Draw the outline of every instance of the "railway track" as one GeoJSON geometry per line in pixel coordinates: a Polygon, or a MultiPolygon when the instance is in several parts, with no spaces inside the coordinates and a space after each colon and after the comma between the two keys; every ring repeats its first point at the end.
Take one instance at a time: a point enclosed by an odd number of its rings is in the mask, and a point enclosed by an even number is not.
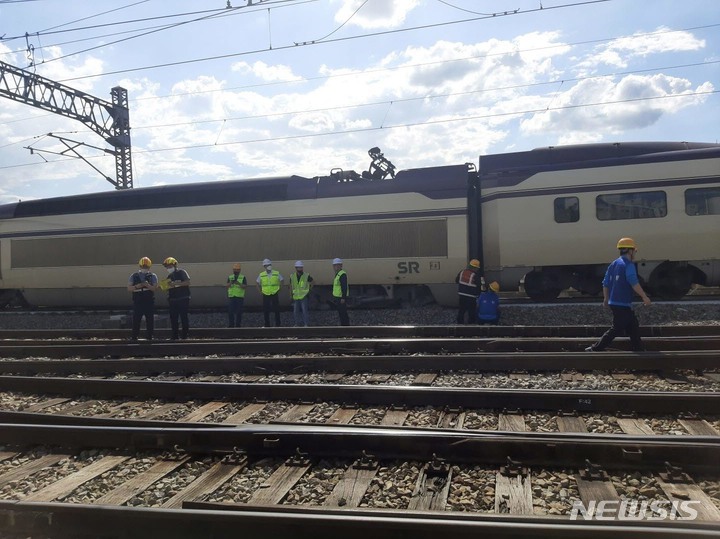
{"type": "Polygon", "coordinates": [[[340,339],[326,328],[310,328],[318,332],[277,328],[285,333],[251,330],[225,335],[226,330],[211,330],[192,342],[139,344],[116,341],[112,333],[68,332],[60,342],[57,333],[2,335],[0,378],[0,531],[20,537],[141,537],[174,537],[229,536],[240,528],[246,536],[379,536],[455,534],[459,537],[488,533],[511,537],[706,537],[720,535],[720,396],[717,369],[717,328],[647,328],[656,350],[638,355],[622,351],[604,354],[573,353],[593,329],[551,330],[513,328],[511,336],[491,335],[501,328],[367,328],[340,339]],[[78,359],[37,359],[30,356],[67,357],[68,349],[53,354],[52,349],[70,346],[78,359]],[[608,507],[609,521],[597,520],[586,508],[608,507]],[[501,343],[495,351],[477,351],[493,342],[501,343]],[[20,355],[21,338],[31,343],[20,355]],[[153,357],[135,358],[147,349],[153,357]],[[167,354],[204,357],[159,357],[167,354]],[[291,351],[292,357],[273,357],[291,351]]]}

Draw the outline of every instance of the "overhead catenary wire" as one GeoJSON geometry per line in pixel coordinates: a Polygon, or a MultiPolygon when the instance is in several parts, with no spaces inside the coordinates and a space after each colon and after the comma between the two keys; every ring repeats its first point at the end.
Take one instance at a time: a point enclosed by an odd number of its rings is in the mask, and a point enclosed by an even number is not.
{"type": "Polygon", "coordinates": [[[58,82],[64,83],[91,78],[95,78],[134,72],[178,66],[196,63],[245,56],[266,52],[292,49],[302,47],[327,44],[394,34],[458,24],[473,22],[480,20],[527,14],[543,11],[556,10],[608,2],[612,0],[584,0],[543,8],[536,8],[506,12],[491,16],[481,16],[465,19],[428,24],[410,27],[335,38],[322,41],[295,42],[289,45],[266,47],[245,51],[163,63],[111,71],[107,71],[63,79],[58,82]]]}
{"type": "MultiPolygon", "coordinates": [[[[143,150],[136,150],[133,154],[145,154],[175,151],[183,151],[216,147],[257,143],[280,142],[294,140],[353,134],[403,128],[404,129],[428,125],[432,125],[506,117],[586,108],[593,107],[669,99],[674,99],[694,97],[705,95],[720,95],[720,90],[708,90],[689,93],[615,100],[589,103],[565,105],[547,108],[543,107],[513,111],[500,112],[404,123],[385,126],[362,127],[318,133],[306,133],[291,135],[250,139],[234,141],[209,143],[143,150]]],[[[37,165],[42,163],[25,163],[21,164],[0,166],[0,170],[37,165]]],[[[70,159],[60,159],[46,162],[53,163],[69,160],[70,159]]]]}

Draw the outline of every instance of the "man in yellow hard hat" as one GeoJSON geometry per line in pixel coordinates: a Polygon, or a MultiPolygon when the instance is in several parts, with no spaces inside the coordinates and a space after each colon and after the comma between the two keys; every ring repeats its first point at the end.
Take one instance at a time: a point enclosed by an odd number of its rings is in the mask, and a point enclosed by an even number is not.
{"type": "Polygon", "coordinates": [[[153,336],[154,326],[154,293],[158,284],[158,279],[157,275],[151,272],[152,261],[147,257],[142,257],[139,261],[139,269],[130,276],[127,287],[128,291],[132,293],[133,303],[133,313],[132,340],[138,340],[142,318],[145,317],[147,340],[151,341],[153,336]]]}
{"type": "Polygon", "coordinates": [[[232,266],[233,273],[228,277],[226,285],[228,298],[228,305],[229,327],[241,327],[242,316],[244,307],[245,290],[247,285],[246,277],[241,272],[241,264],[237,263],[232,266]]]}
{"type": "Polygon", "coordinates": [[[456,277],[455,281],[458,285],[458,290],[459,308],[457,318],[457,324],[465,324],[465,314],[467,314],[469,324],[476,324],[476,305],[477,299],[483,289],[484,282],[480,274],[480,261],[477,259],[471,259],[466,268],[460,271],[456,277]]]}
{"type": "Polygon", "coordinates": [[[500,315],[500,310],[498,293],[500,289],[499,283],[495,281],[489,284],[489,285],[487,290],[481,293],[477,300],[477,321],[479,325],[487,324],[496,325],[499,323],[500,315]]]}
{"type": "Polygon", "coordinates": [[[599,341],[586,349],[586,351],[603,351],[619,334],[626,333],[630,338],[633,351],[644,351],[641,340],[638,320],[632,309],[633,292],[637,293],[642,299],[646,306],[650,305],[651,301],[640,284],[635,265],[633,261],[637,251],[637,246],[634,240],[628,237],[623,237],[618,241],[617,246],[620,256],[609,265],[603,280],[604,305],[612,310],[613,318],[613,325],[602,337],[599,341]]]}

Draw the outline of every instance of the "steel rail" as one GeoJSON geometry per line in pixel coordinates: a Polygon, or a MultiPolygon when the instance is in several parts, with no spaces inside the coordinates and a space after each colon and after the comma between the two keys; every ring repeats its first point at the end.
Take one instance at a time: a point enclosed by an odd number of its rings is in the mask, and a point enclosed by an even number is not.
{"type": "MultiPolygon", "coordinates": [[[[422,337],[598,337],[607,330],[607,326],[492,326],[455,325],[451,326],[356,326],[342,327],[332,326],[257,328],[253,327],[237,328],[192,328],[193,338],[208,339],[345,338],[399,338],[422,337]]],[[[127,339],[130,333],[130,329],[18,329],[14,330],[0,330],[0,339],[58,339],[62,338],[75,340],[94,339],[127,339]]],[[[720,325],[691,325],[686,326],[641,326],[640,331],[643,337],[720,336],[720,325]]],[[[169,329],[155,329],[155,335],[159,338],[169,338],[171,334],[169,329]]]]}
{"type": "MultiPolygon", "coordinates": [[[[244,354],[295,354],[299,353],[392,355],[425,353],[513,352],[517,351],[538,352],[581,351],[595,341],[594,339],[576,338],[559,339],[555,338],[539,339],[509,338],[505,339],[485,338],[410,338],[396,339],[258,340],[212,341],[133,342],[99,341],[66,344],[68,341],[47,341],[42,344],[24,343],[18,340],[14,344],[0,343],[0,358],[40,357],[63,358],[72,357],[95,358],[106,357],[122,357],[142,355],[236,355],[240,352],[244,354]]],[[[649,351],[720,350],[720,337],[645,338],[644,344],[649,351]]],[[[620,341],[616,347],[629,349],[629,343],[620,341]]]]}
{"type": "Polygon", "coordinates": [[[580,390],[550,390],[463,388],[316,384],[262,384],[190,382],[43,377],[0,376],[0,390],[28,393],[43,393],[73,397],[81,395],[103,398],[158,398],[173,401],[192,399],[217,400],[221,399],[270,401],[281,400],[308,402],[320,401],[363,405],[428,406],[447,406],[474,409],[478,408],[594,412],[678,413],[717,413],[720,408],[720,392],[648,392],[580,390]]]}
{"type": "Polygon", "coordinates": [[[178,375],[189,375],[198,373],[217,374],[293,374],[319,372],[333,373],[362,372],[405,373],[463,371],[482,372],[505,372],[517,370],[541,372],[570,370],[581,371],[605,370],[658,371],[672,371],[678,369],[711,370],[720,368],[720,351],[676,351],[672,352],[607,352],[600,354],[581,352],[535,352],[473,353],[460,355],[366,356],[295,356],[280,357],[166,358],[151,357],[147,358],[48,360],[39,359],[0,361],[0,373],[26,375],[49,373],[64,375],[80,373],[97,376],[108,376],[120,373],[133,373],[139,375],[155,375],[171,372],[178,375]]]}
{"type": "Polygon", "coordinates": [[[525,466],[544,466],[561,464],[565,467],[583,468],[589,461],[609,469],[665,468],[667,462],[688,471],[716,474],[720,455],[720,440],[715,436],[687,436],[662,435],[644,436],[562,433],[528,433],[459,431],[448,429],[414,429],[399,427],[359,427],[353,426],[248,424],[222,428],[159,428],[15,424],[0,424],[0,442],[19,446],[42,445],[66,448],[116,448],[135,451],[152,450],[180,450],[190,453],[208,454],[245,453],[254,458],[305,455],[311,458],[342,458],[355,459],[371,455],[377,459],[430,460],[438,458],[451,463],[463,463],[503,465],[508,463],[508,458],[525,466]]]}
{"type": "Polygon", "coordinates": [[[457,539],[475,539],[482,537],[517,539],[637,539],[717,538],[717,524],[684,521],[658,522],[573,521],[556,518],[524,517],[505,515],[481,516],[452,513],[401,511],[341,511],[329,513],[318,513],[309,508],[296,509],[285,506],[276,506],[239,512],[204,508],[169,509],[81,505],[64,503],[35,503],[2,500],[0,504],[0,528],[8,533],[66,539],[81,537],[111,537],[119,539],[196,539],[202,537],[242,537],[246,539],[266,539],[270,537],[301,539],[365,539],[369,536],[379,539],[397,539],[403,537],[418,539],[437,539],[440,535],[457,539]]]}

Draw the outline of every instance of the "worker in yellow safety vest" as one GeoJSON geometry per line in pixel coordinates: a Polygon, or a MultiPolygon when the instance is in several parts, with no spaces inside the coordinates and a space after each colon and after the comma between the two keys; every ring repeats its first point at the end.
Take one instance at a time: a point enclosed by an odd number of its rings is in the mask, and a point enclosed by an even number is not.
{"type": "Polygon", "coordinates": [[[341,326],[349,326],[350,324],[347,309],[347,299],[349,295],[349,287],[347,274],[343,269],[343,260],[339,258],[335,258],[332,262],[335,275],[333,282],[333,290],[334,304],[338,312],[341,326]]]}
{"type": "Polygon", "coordinates": [[[272,261],[266,258],[262,262],[264,269],[259,275],[256,281],[257,286],[262,296],[263,300],[264,327],[270,327],[270,312],[273,311],[275,315],[275,324],[278,328],[281,324],[279,306],[279,293],[284,280],[279,271],[272,269],[272,261]]]}
{"type": "Polygon", "coordinates": [[[229,327],[241,327],[242,316],[244,308],[244,300],[247,283],[246,277],[241,272],[241,264],[237,263],[233,265],[233,273],[228,277],[226,285],[228,298],[229,327]]]}
{"type": "Polygon", "coordinates": [[[291,274],[290,281],[290,286],[293,304],[294,320],[296,326],[301,326],[308,327],[309,323],[309,293],[313,285],[313,277],[304,272],[304,265],[302,261],[298,260],[294,264],[295,272],[291,274]]]}

